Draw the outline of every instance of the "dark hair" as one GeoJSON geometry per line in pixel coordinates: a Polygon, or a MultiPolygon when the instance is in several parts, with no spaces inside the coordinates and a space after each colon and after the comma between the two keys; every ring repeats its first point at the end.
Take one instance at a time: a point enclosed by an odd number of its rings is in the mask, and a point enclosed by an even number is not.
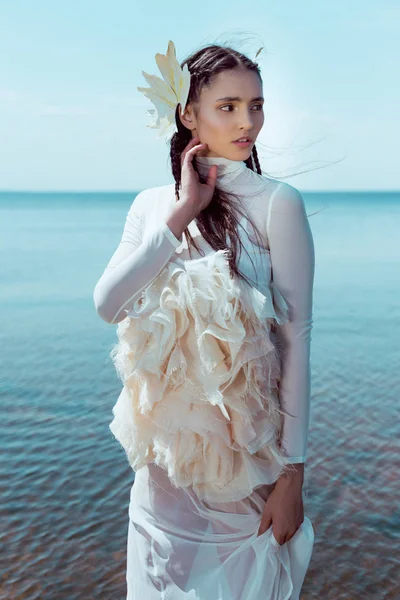
{"type": "MultiPolygon", "coordinates": [[[[196,218],[196,223],[204,239],[214,250],[228,249],[230,272],[248,281],[247,277],[238,270],[237,263],[237,255],[239,247],[246,250],[238,233],[241,217],[245,217],[250,222],[260,246],[263,245],[262,237],[250,216],[242,209],[240,201],[235,194],[224,192],[216,186],[212,199],[206,208],[200,212],[196,218]],[[226,239],[228,235],[231,247],[227,248],[226,239]]],[[[254,72],[262,80],[258,64],[243,54],[230,47],[213,44],[205,47],[192,54],[181,63],[181,69],[186,63],[190,73],[190,88],[187,102],[198,103],[203,86],[210,86],[220,72],[239,68],[254,72]]],[[[178,201],[181,178],[181,154],[192,138],[191,131],[184,126],[180,120],[179,115],[180,105],[178,105],[175,114],[177,130],[173,135],[170,142],[170,156],[172,172],[175,180],[175,193],[178,201]]],[[[244,162],[248,168],[262,175],[262,173],[255,144],[252,150],[252,155],[244,162]]],[[[183,232],[186,237],[190,256],[192,244],[199,253],[200,249],[191,235],[187,227],[183,232]]],[[[206,178],[199,174],[194,157],[193,166],[198,174],[201,182],[205,182],[206,178]]]]}

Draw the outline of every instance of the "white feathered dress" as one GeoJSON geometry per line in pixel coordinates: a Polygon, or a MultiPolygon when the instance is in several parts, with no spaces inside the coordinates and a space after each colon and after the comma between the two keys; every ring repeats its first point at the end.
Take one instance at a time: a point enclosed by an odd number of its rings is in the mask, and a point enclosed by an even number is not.
{"type": "Polygon", "coordinates": [[[110,353],[124,387],[113,409],[112,433],[124,449],[135,476],[130,496],[127,569],[128,600],[138,599],[199,600],[286,600],[298,598],[312,552],[314,532],[307,516],[291,541],[280,546],[270,529],[257,538],[263,506],[278,477],[295,462],[306,462],[310,397],[310,350],[314,261],[313,242],[301,195],[291,186],[263,177],[248,169],[244,163],[220,157],[197,158],[200,172],[205,175],[211,164],[218,164],[218,186],[239,194],[245,207],[264,234],[270,249],[257,247],[251,240],[251,229],[244,219],[242,238],[250,257],[243,251],[238,264],[254,285],[230,277],[226,250],[214,251],[201,236],[194,220],[188,227],[205,254],[189,256],[186,240],[177,240],[163,218],[174,199],[174,185],[144,190],[135,200],[129,212],[122,240],[96,287],[94,298],[99,315],[108,322],[117,323],[118,342],[110,353]]]}

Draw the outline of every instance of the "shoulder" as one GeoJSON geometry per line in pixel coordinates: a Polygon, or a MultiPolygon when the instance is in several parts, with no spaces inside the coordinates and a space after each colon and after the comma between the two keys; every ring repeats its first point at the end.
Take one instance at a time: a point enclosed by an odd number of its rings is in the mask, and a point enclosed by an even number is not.
{"type": "Polygon", "coordinates": [[[251,171],[247,180],[251,194],[254,188],[255,195],[260,197],[256,200],[256,204],[261,203],[264,209],[272,204],[291,205],[295,208],[301,206],[303,202],[302,195],[298,189],[288,183],[285,182],[266,175],[264,173],[260,174],[254,171],[251,171]]]}
{"type": "Polygon", "coordinates": [[[286,182],[264,177],[265,180],[270,183],[268,192],[269,200],[269,212],[282,212],[290,214],[296,214],[303,213],[305,209],[304,199],[301,192],[297,188],[286,182]]]}
{"type": "Polygon", "coordinates": [[[293,205],[296,207],[304,203],[303,197],[301,193],[297,188],[286,182],[277,181],[276,190],[276,195],[280,200],[282,202],[293,205]]]}
{"type": "Polygon", "coordinates": [[[130,210],[141,214],[147,214],[149,211],[156,210],[162,205],[166,205],[166,201],[174,192],[174,184],[168,184],[166,185],[158,186],[142,189],[135,197],[131,205],[130,210]]]}

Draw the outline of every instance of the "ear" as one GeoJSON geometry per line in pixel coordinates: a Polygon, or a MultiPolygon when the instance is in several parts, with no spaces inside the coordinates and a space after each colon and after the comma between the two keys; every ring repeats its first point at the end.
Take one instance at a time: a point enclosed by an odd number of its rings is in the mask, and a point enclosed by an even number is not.
{"type": "Polygon", "coordinates": [[[178,116],[181,122],[187,129],[191,130],[191,131],[196,129],[197,122],[195,117],[193,108],[191,104],[187,104],[184,112],[182,116],[181,113],[181,107],[179,104],[178,112],[178,116]]]}

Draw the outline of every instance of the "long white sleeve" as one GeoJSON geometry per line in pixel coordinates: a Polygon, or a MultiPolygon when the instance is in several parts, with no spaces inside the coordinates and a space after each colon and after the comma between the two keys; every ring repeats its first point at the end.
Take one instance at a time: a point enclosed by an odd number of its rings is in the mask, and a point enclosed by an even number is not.
{"type": "Polygon", "coordinates": [[[93,294],[94,303],[99,316],[108,323],[113,324],[123,320],[131,309],[137,296],[160,272],[172,255],[175,249],[181,242],[172,232],[162,217],[156,220],[157,212],[148,210],[151,194],[155,192],[155,188],[140,192],[136,197],[127,215],[122,237],[117,248],[96,285],[93,294]],[[148,227],[144,228],[143,223],[145,217],[144,210],[148,218],[154,218],[148,227]]]}
{"type": "Polygon", "coordinates": [[[281,406],[285,412],[289,413],[295,417],[284,416],[282,432],[282,448],[291,463],[306,462],[310,409],[311,379],[310,356],[310,347],[312,323],[313,286],[315,265],[314,243],[302,196],[297,189],[285,183],[280,183],[270,200],[267,221],[267,233],[269,241],[273,281],[286,300],[289,307],[289,321],[277,327],[276,334],[279,345],[283,352],[282,376],[279,391],[281,406]]]}

